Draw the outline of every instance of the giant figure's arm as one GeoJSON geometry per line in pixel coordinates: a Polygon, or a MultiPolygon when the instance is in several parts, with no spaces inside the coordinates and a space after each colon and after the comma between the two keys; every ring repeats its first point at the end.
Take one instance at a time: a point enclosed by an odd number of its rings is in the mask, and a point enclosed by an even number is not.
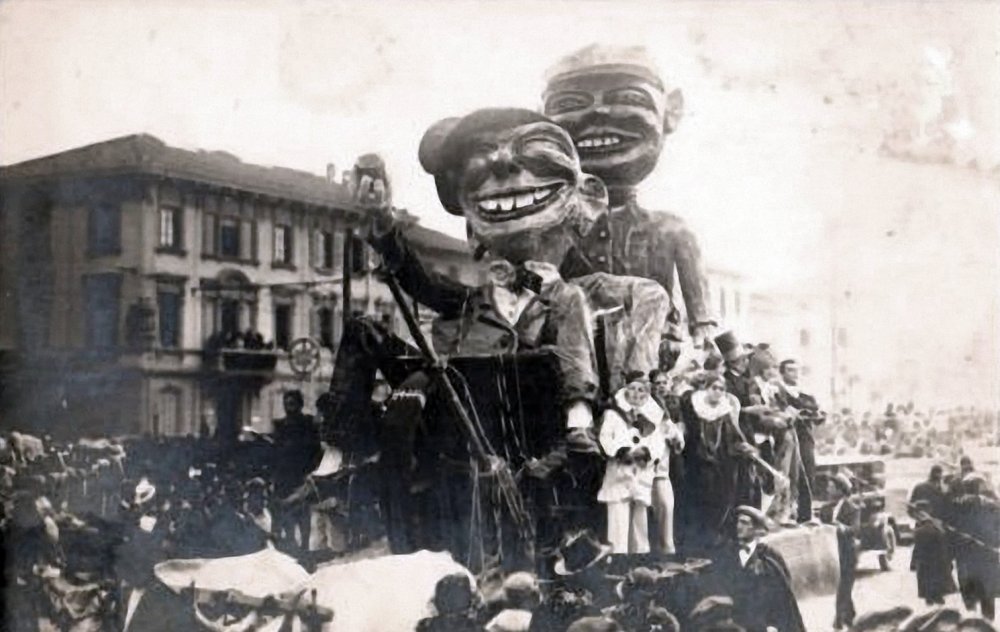
{"type": "Polygon", "coordinates": [[[447,319],[458,316],[475,289],[439,273],[427,269],[408,243],[398,228],[394,228],[385,235],[369,237],[369,242],[382,258],[384,265],[395,277],[404,291],[419,303],[425,305],[447,319]]]}
{"type": "MultiPolygon", "coordinates": [[[[704,269],[699,245],[695,236],[682,219],[672,214],[662,213],[655,216],[656,227],[662,239],[671,244],[673,253],[673,262],[676,267],[678,279],[686,310],[688,323],[692,330],[700,326],[714,325],[715,321],[708,307],[708,281],[704,269]]],[[[673,288],[673,269],[657,270],[657,281],[667,289],[673,288]]]]}

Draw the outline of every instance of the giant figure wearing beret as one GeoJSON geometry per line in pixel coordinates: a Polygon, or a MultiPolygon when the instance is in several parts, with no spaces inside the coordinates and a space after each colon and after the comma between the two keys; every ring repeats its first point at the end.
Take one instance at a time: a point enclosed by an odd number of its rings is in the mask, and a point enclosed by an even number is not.
{"type": "Polygon", "coordinates": [[[655,279],[672,295],[676,270],[690,330],[697,342],[704,339],[714,325],[707,303],[707,285],[697,240],[681,218],[669,212],[645,210],[637,203],[636,188],[655,168],[666,136],[675,130],[682,114],[683,100],[680,90],[669,88],[644,47],[603,47],[593,44],[569,55],[550,68],[543,97],[543,112],[569,132],[577,148],[584,171],[601,179],[609,189],[610,212],[600,217],[562,267],[563,276],[570,279],[595,270],[655,279]]]}

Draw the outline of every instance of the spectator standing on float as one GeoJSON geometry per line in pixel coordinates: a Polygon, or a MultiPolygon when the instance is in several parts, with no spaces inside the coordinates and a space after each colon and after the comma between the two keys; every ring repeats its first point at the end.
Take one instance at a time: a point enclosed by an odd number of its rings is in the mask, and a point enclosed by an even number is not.
{"type": "MultiPolygon", "coordinates": [[[[724,377],[726,390],[739,401],[739,428],[744,437],[752,443],[761,423],[759,414],[755,411],[764,402],[757,386],[748,374],[749,362],[751,353],[736,337],[732,332],[725,332],[715,338],[715,343],[723,357],[725,366],[724,377]]],[[[760,508],[762,501],[762,482],[754,467],[748,463],[739,463],[736,503],[760,508]]]]}
{"type": "Polygon", "coordinates": [[[707,372],[694,380],[699,386],[698,390],[687,393],[682,399],[683,418],[688,434],[685,452],[685,470],[686,497],[689,501],[684,522],[677,525],[689,549],[710,549],[722,531],[723,523],[737,505],[737,479],[740,460],[756,452],[746,441],[738,426],[740,406],[737,397],[726,391],[724,378],[718,374],[707,372]]]}
{"type": "Polygon", "coordinates": [[[852,625],[856,614],[852,595],[856,568],[860,529],[860,510],[851,498],[852,486],[850,479],[844,473],[838,473],[828,481],[828,495],[833,499],[820,510],[820,518],[823,523],[836,525],[837,529],[840,569],[840,579],[836,595],[834,629],[838,630],[852,625]]]}
{"type": "Polygon", "coordinates": [[[644,374],[627,376],[627,385],[616,393],[612,406],[605,412],[599,436],[600,446],[608,458],[604,479],[597,500],[607,506],[608,540],[615,553],[646,553],[650,552],[647,517],[648,509],[652,503],[653,478],[666,451],[666,438],[663,433],[664,412],[651,396],[649,384],[644,374]]]}
{"type": "Polygon", "coordinates": [[[300,548],[308,551],[311,529],[311,510],[305,501],[289,501],[288,497],[304,484],[308,474],[314,470],[322,457],[319,430],[312,416],[303,413],[304,401],[302,391],[292,390],[284,393],[282,400],[286,416],[274,421],[275,467],[274,490],[279,503],[275,517],[275,531],[279,534],[283,531],[286,541],[295,544],[296,526],[300,533],[300,548]]]}
{"type": "Polygon", "coordinates": [[[681,461],[684,444],[684,432],[682,427],[673,420],[679,419],[679,399],[671,393],[669,377],[665,372],[655,369],[649,373],[652,389],[651,396],[664,411],[663,422],[663,433],[667,443],[664,455],[655,469],[652,496],[652,505],[654,517],[654,524],[652,548],[657,553],[676,554],[674,531],[675,513],[675,494],[684,481],[678,481],[678,487],[674,485],[674,479],[683,476],[682,462],[678,465],[675,461],[681,461]]]}
{"type": "Polygon", "coordinates": [[[825,416],[820,410],[816,398],[802,391],[799,386],[799,366],[795,359],[786,359],[779,364],[780,380],[778,384],[780,391],[779,399],[782,400],[784,406],[794,409],[797,413],[794,423],[796,435],[798,440],[799,457],[803,470],[799,486],[797,501],[797,521],[802,522],[812,519],[812,490],[815,485],[815,447],[814,428],[825,421],[825,416]]]}

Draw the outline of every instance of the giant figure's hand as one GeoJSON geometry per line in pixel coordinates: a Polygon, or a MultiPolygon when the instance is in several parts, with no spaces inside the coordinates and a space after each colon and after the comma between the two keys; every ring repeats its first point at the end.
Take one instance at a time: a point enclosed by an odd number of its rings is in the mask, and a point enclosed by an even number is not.
{"type": "Polygon", "coordinates": [[[384,236],[390,232],[393,225],[391,189],[385,165],[381,158],[375,154],[365,154],[357,159],[354,167],[352,181],[352,196],[354,204],[364,214],[368,216],[369,222],[367,226],[368,236],[376,238],[384,236]]]}

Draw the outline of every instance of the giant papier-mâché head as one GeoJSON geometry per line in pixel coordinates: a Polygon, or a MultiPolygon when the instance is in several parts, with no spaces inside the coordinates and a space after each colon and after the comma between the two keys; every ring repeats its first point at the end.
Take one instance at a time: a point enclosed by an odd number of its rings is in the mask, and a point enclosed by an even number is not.
{"type": "Polygon", "coordinates": [[[584,234],[599,213],[606,209],[608,192],[600,180],[583,172],[573,142],[566,131],[544,116],[530,109],[481,109],[461,118],[446,119],[432,126],[425,134],[420,146],[420,161],[425,170],[434,175],[440,200],[447,211],[466,218],[471,239],[496,255],[515,262],[535,260],[558,264],[573,239],[573,231],[584,234]]]}
{"type": "Polygon", "coordinates": [[[593,44],[562,58],[546,74],[547,85],[543,95],[543,112],[569,132],[578,151],[584,171],[600,178],[609,186],[635,186],[653,171],[660,155],[664,137],[675,129],[683,113],[683,98],[680,91],[667,86],[645,47],[616,47],[593,44]]]}

